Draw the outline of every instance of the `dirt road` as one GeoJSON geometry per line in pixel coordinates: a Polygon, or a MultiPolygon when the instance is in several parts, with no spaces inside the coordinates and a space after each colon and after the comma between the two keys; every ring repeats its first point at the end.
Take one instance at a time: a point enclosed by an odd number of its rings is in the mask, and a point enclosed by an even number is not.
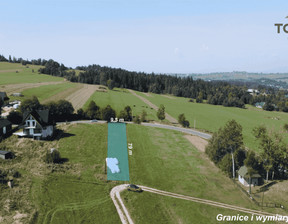
{"type": "Polygon", "coordinates": [[[200,151],[203,152],[205,152],[205,148],[208,144],[208,141],[198,136],[187,135],[183,136],[193,145],[200,151]]]}
{"type": "MultiPolygon", "coordinates": [[[[161,195],[176,198],[194,202],[204,204],[210,206],[218,207],[235,211],[240,212],[257,215],[260,216],[276,216],[276,214],[249,209],[237,206],[222,203],[214,201],[198,198],[174,193],[160,190],[144,186],[138,186],[141,187],[144,191],[161,195]]],[[[126,185],[118,185],[111,190],[110,195],[113,201],[118,213],[122,223],[133,223],[128,211],[120,197],[120,192],[124,190],[126,185]],[[118,203],[116,199],[115,198],[115,194],[119,201],[120,205],[118,203]],[[124,213],[122,211],[123,209],[124,213]]]]}
{"type": "Polygon", "coordinates": [[[110,196],[117,210],[119,216],[122,223],[123,224],[134,224],[133,220],[131,218],[129,213],[122,200],[120,196],[120,192],[124,190],[125,190],[127,185],[123,184],[121,185],[119,185],[113,188],[110,193],[110,196]]]}
{"type": "MultiPolygon", "coordinates": [[[[150,101],[143,97],[137,94],[132,90],[129,89],[129,92],[140,99],[145,103],[152,108],[157,111],[160,108],[158,107],[154,104],[150,102],[150,101]]],[[[172,123],[178,123],[178,121],[167,113],[165,113],[165,118],[172,123]]]]}

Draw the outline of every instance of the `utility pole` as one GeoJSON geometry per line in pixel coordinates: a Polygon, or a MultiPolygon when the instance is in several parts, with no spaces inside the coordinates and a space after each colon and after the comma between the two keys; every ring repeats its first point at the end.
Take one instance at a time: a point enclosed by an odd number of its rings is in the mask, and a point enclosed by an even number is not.
{"type": "Polygon", "coordinates": [[[194,129],[196,129],[196,119],[194,119],[194,129]]]}
{"type": "Polygon", "coordinates": [[[233,181],[235,178],[235,168],[234,155],[233,147],[229,148],[231,149],[232,163],[233,173],[233,181]]]}

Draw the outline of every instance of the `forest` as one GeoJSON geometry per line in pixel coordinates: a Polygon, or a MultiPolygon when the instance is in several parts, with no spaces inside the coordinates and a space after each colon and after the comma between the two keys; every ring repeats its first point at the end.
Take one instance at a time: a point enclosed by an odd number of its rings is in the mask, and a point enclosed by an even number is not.
{"type": "Polygon", "coordinates": [[[287,90],[281,90],[267,86],[258,85],[259,94],[253,96],[247,92],[247,82],[242,84],[238,82],[236,85],[225,81],[206,81],[199,79],[194,80],[190,75],[186,77],[174,75],[148,73],[131,71],[123,69],[97,65],[81,66],[76,67],[76,69],[82,71],[78,74],[70,68],[51,59],[49,60],[39,59],[30,61],[9,56],[8,60],[2,55],[0,55],[0,61],[5,61],[13,63],[18,62],[24,65],[31,64],[45,66],[39,69],[40,73],[56,76],[64,77],[71,82],[75,82],[91,84],[98,84],[106,86],[110,89],[116,88],[126,88],[144,92],[150,92],[158,94],[169,94],[180,97],[190,98],[190,102],[202,103],[205,102],[209,104],[231,107],[245,108],[245,104],[249,104],[254,105],[258,102],[265,102],[263,109],[270,111],[279,111],[288,112],[288,105],[287,90]]]}

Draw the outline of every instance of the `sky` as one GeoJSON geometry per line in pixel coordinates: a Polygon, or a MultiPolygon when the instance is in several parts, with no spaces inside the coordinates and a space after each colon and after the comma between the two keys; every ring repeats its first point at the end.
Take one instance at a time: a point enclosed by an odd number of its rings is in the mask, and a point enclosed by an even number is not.
{"type": "Polygon", "coordinates": [[[170,73],[201,73],[243,71],[252,72],[288,72],[287,54],[288,50],[288,34],[281,29],[279,34],[275,23],[288,24],[288,0],[282,0],[164,0],[56,0],[16,0],[8,1],[0,0],[0,53],[8,58],[9,55],[31,60],[41,58],[55,60],[69,67],[84,66],[91,64],[96,64],[141,72],[170,73]]]}

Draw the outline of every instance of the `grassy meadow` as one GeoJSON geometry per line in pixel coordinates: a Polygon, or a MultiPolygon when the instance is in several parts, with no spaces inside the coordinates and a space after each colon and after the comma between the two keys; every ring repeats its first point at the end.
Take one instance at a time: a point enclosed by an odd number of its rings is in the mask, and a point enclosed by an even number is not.
{"type": "MultiPolygon", "coordinates": [[[[20,171],[21,176],[15,179],[16,186],[12,189],[0,185],[1,193],[0,204],[4,209],[0,211],[0,217],[4,217],[7,222],[11,223],[17,211],[28,216],[21,221],[25,223],[76,223],[119,223],[120,220],[109,194],[112,187],[123,182],[108,181],[105,172],[105,159],[107,155],[107,124],[62,124],[59,128],[63,131],[58,133],[57,138],[52,141],[34,141],[13,136],[0,143],[0,147],[15,152],[17,158],[11,161],[0,161],[0,169],[20,171]],[[44,160],[45,152],[51,148],[58,148],[62,158],[66,159],[65,164],[46,164],[44,160]]],[[[174,131],[129,124],[127,128],[128,143],[133,143],[133,153],[129,158],[130,182],[190,196],[194,196],[249,208],[257,208],[249,199],[234,186],[230,179],[224,176],[209,160],[205,155],[197,150],[184,138],[182,134],[174,131]]],[[[145,192],[141,194],[135,194],[124,191],[122,196],[132,216],[136,223],[175,223],[175,219],[187,223],[195,222],[200,223],[213,223],[217,213],[222,212],[228,215],[237,214],[231,211],[219,209],[190,202],[163,197],[145,192]]]]}
{"type": "Polygon", "coordinates": [[[42,66],[30,65],[23,66],[22,64],[16,63],[0,62],[0,85],[14,84],[25,83],[29,83],[48,82],[52,82],[63,81],[64,79],[65,78],[50,76],[51,75],[38,74],[38,69],[42,66]]]}
{"type": "Polygon", "coordinates": [[[115,88],[112,90],[107,90],[107,92],[103,92],[97,91],[93,94],[85,104],[82,108],[86,108],[90,102],[90,101],[94,100],[96,104],[102,108],[109,104],[112,108],[116,110],[116,114],[117,112],[119,114],[121,110],[122,110],[128,105],[132,108],[133,116],[138,114],[139,115],[141,114],[144,109],[147,113],[147,119],[152,120],[158,120],[157,116],[156,115],[156,111],[152,109],[148,106],[142,101],[138,98],[130,93],[128,90],[115,88]]]}
{"type": "MultiPolygon", "coordinates": [[[[196,122],[196,128],[210,132],[215,132],[221,127],[223,127],[227,121],[234,119],[243,126],[243,132],[244,142],[246,146],[258,152],[260,151],[258,142],[256,142],[252,132],[253,128],[260,125],[264,125],[268,128],[277,131],[284,132],[283,125],[288,122],[288,113],[278,112],[270,112],[247,105],[247,109],[243,109],[230,107],[218,106],[207,104],[191,103],[188,98],[178,97],[169,97],[161,95],[149,93],[150,97],[140,92],[136,92],[139,94],[158,106],[163,104],[167,113],[177,119],[180,113],[184,113],[192,128],[194,125],[194,119],[196,122]]],[[[285,139],[287,139],[287,134],[283,133],[285,139]]]]}
{"type": "MultiPolygon", "coordinates": [[[[24,96],[24,100],[25,98],[29,98],[33,96],[37,96],[38,100],[41,102],[42,102],[54,96],[55,95],[65,91],[71,88],[71,89],[76,88],[79,84],[67,82],[63,82],[65,83],[46,85],[34,88],[27,89],[21,92],[24,96]]],[[[23,97],[18,97],[18,99],[23,99],[23,97]]]]}

